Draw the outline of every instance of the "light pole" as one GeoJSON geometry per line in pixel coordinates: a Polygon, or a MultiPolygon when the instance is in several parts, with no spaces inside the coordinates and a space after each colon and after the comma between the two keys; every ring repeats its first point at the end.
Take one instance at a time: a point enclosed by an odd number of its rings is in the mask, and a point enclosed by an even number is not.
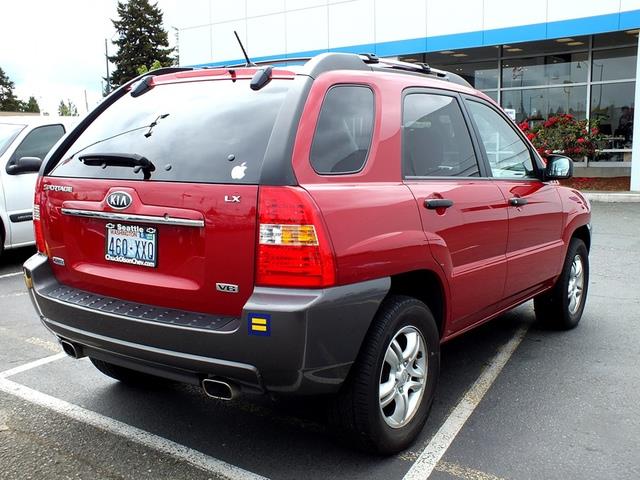
{"type": "Polygon", "coordinates": [[[109,66],[108,45],[108,41],[105,37],[105,53],[106,75],[106,84],[104,92],[109,95],[111,89],[110,88],[110,77],[109,66]]]}
{"type": "Polygon", "coordinates": [[[179,38],[179,28],[178,28],[174,26],[170,26],[170,28],[174,30],[175,34],[175,46],[176,52],[175,59],[176,65],[180,65],[180,59],[179,38]]]}

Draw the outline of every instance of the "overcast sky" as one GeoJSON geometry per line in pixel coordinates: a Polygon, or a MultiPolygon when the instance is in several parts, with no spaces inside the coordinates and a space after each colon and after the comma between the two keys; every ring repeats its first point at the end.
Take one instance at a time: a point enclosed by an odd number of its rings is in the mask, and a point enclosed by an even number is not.
{"type": "MultiPolygon", "coordinates": [[[[2,20],[0,28],[0,65],[16,85],[15,93],[20,99],[27,100],[29,96],[37,97],[42,109],[52,114],[57,114],[57,106],[61,99],[71,99],[78,107],[80,114],[85,112],[84,90],[86,90],[90,109],[101,99],[101,80],[105,75],[104,39],[114,39],[115,31],[110,20],[116,17],[117,0],[2,0],[2,20]]],[[[172,40],[176,37],[171,28],[178,16],[178,0],[158,0],[158,4],[164,13],[164,26],[172,40]]],[[[114,46],[109,42],[110,54],[114,53],[114,46]]],[[[189,3],[182,0],[183,9],[189,3]]]]}

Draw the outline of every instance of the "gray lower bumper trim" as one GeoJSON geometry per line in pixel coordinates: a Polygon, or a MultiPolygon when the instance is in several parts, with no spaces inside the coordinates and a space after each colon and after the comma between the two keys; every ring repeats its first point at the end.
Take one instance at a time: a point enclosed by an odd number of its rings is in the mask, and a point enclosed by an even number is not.
{"type": "Polygon", "coordinates": [[[256,367],[246,364],[167,350],[145,345],[136,344],[122,340],[118,340],[67,326],[58,322],[46,318],[47,325],[57,332],[68,332],[67,338],[73,338],[77,342],[89,345],[100,345],[100,350],[115,351],[124,349],[137,352],[136,358],[153,358],[165,365],[182,365],[187,364],[192,368],[197,365],[200,371],[223,372],[232,372],[236,376],[238,371],[246,372],[245,378],[256,379],[259,375],[256,367]]]}
{"type": "Polygon", "coordinates": [[[371,322],[390,287],[390,278],[385,278],[319,290],[256,287],[240,315],[217,330],[179,322],[164,322],[131,312],[153,308],[103,297],[62,286],[53,274],[47,258],[42,255],[35,255],[24,263],[25,274],[32,284],[30,291],[34,305],[44,324],[57,336],[78,344],[91,356],[132,368],[193,380],[213,376],[226,378],[256,390],[302,394],[334,393],[340,388],[358,354],[371,322]],[[256,317],[269,318],[268,335],[254,335],[249,320],[256,317]]]}

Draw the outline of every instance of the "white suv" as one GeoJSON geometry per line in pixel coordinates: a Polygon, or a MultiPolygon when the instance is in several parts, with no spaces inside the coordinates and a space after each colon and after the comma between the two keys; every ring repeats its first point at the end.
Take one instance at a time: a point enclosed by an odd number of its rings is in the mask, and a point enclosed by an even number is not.
{"type": "Polygon", "coordinates": [[[36,179],[41,162],[54,144],[62,137],[78,119],[73,117],[63,118],[44,116],[0,116],[0,256],[5,248],[14,248],[34,244],[32,220],[33,199],[36,179]]]}

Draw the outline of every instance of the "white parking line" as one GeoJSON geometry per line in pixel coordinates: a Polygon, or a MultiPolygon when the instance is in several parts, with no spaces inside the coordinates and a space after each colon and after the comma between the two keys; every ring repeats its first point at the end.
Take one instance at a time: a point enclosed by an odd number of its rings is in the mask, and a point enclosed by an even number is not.
{"type": "Polygon", "coordinates": [[[0,279],[13,277],[16,276],[21,275],[24,273],[21,271],[17,272],[15,272],[7,274],[0,275],[0,279]]]}
{"type": "Polygon", "coordinates": [[[0,379],[9,377],[32,369],[41,366],[58,360],[63,358],[67,355],[61,351],[60,353],[36,360],[2,372],[0,372],[0,379]]]}
{"type": "Polygon", "coordinates": [[[7,379],[6,377],[20,373],[57,360],[67,355],[59,353],[0,373],[0,391],[16,396],[26,401],[48,409],[77,421],[84,423],[171,456],[179,461],[183,461],[203,470],[229,480],[266,480],[266,478],[215,458],[193,449],[111,418],[32,389],[7,379]]]}
{"type": "Polygon", "coordinates": [[[496,379],[527,333],[528,327],[522,327],[496,354],[478,378],[465,394],[427,445],[402,480],[424,480],[428,478],[457,435],[496,379]]]}
{"type": "MultiPolygon", "coordinates": [[[[231,480],[257,480],[266,478],[172,441],[100,414],[32,389],[7,379],[9,377],[66,357],[66,353],[58,353],[0,373],[0,391],[10,394],[68,417],[156,450],[209,472],[231,480]]],[[[495,355],[474,383],[465,394],[430,441],[421,452],[418,458],[402,480],[423,480],[428,478],[455,438],[483,398],[526,335],[528,327],[522,327],[515,334],[495,355]]]]}

